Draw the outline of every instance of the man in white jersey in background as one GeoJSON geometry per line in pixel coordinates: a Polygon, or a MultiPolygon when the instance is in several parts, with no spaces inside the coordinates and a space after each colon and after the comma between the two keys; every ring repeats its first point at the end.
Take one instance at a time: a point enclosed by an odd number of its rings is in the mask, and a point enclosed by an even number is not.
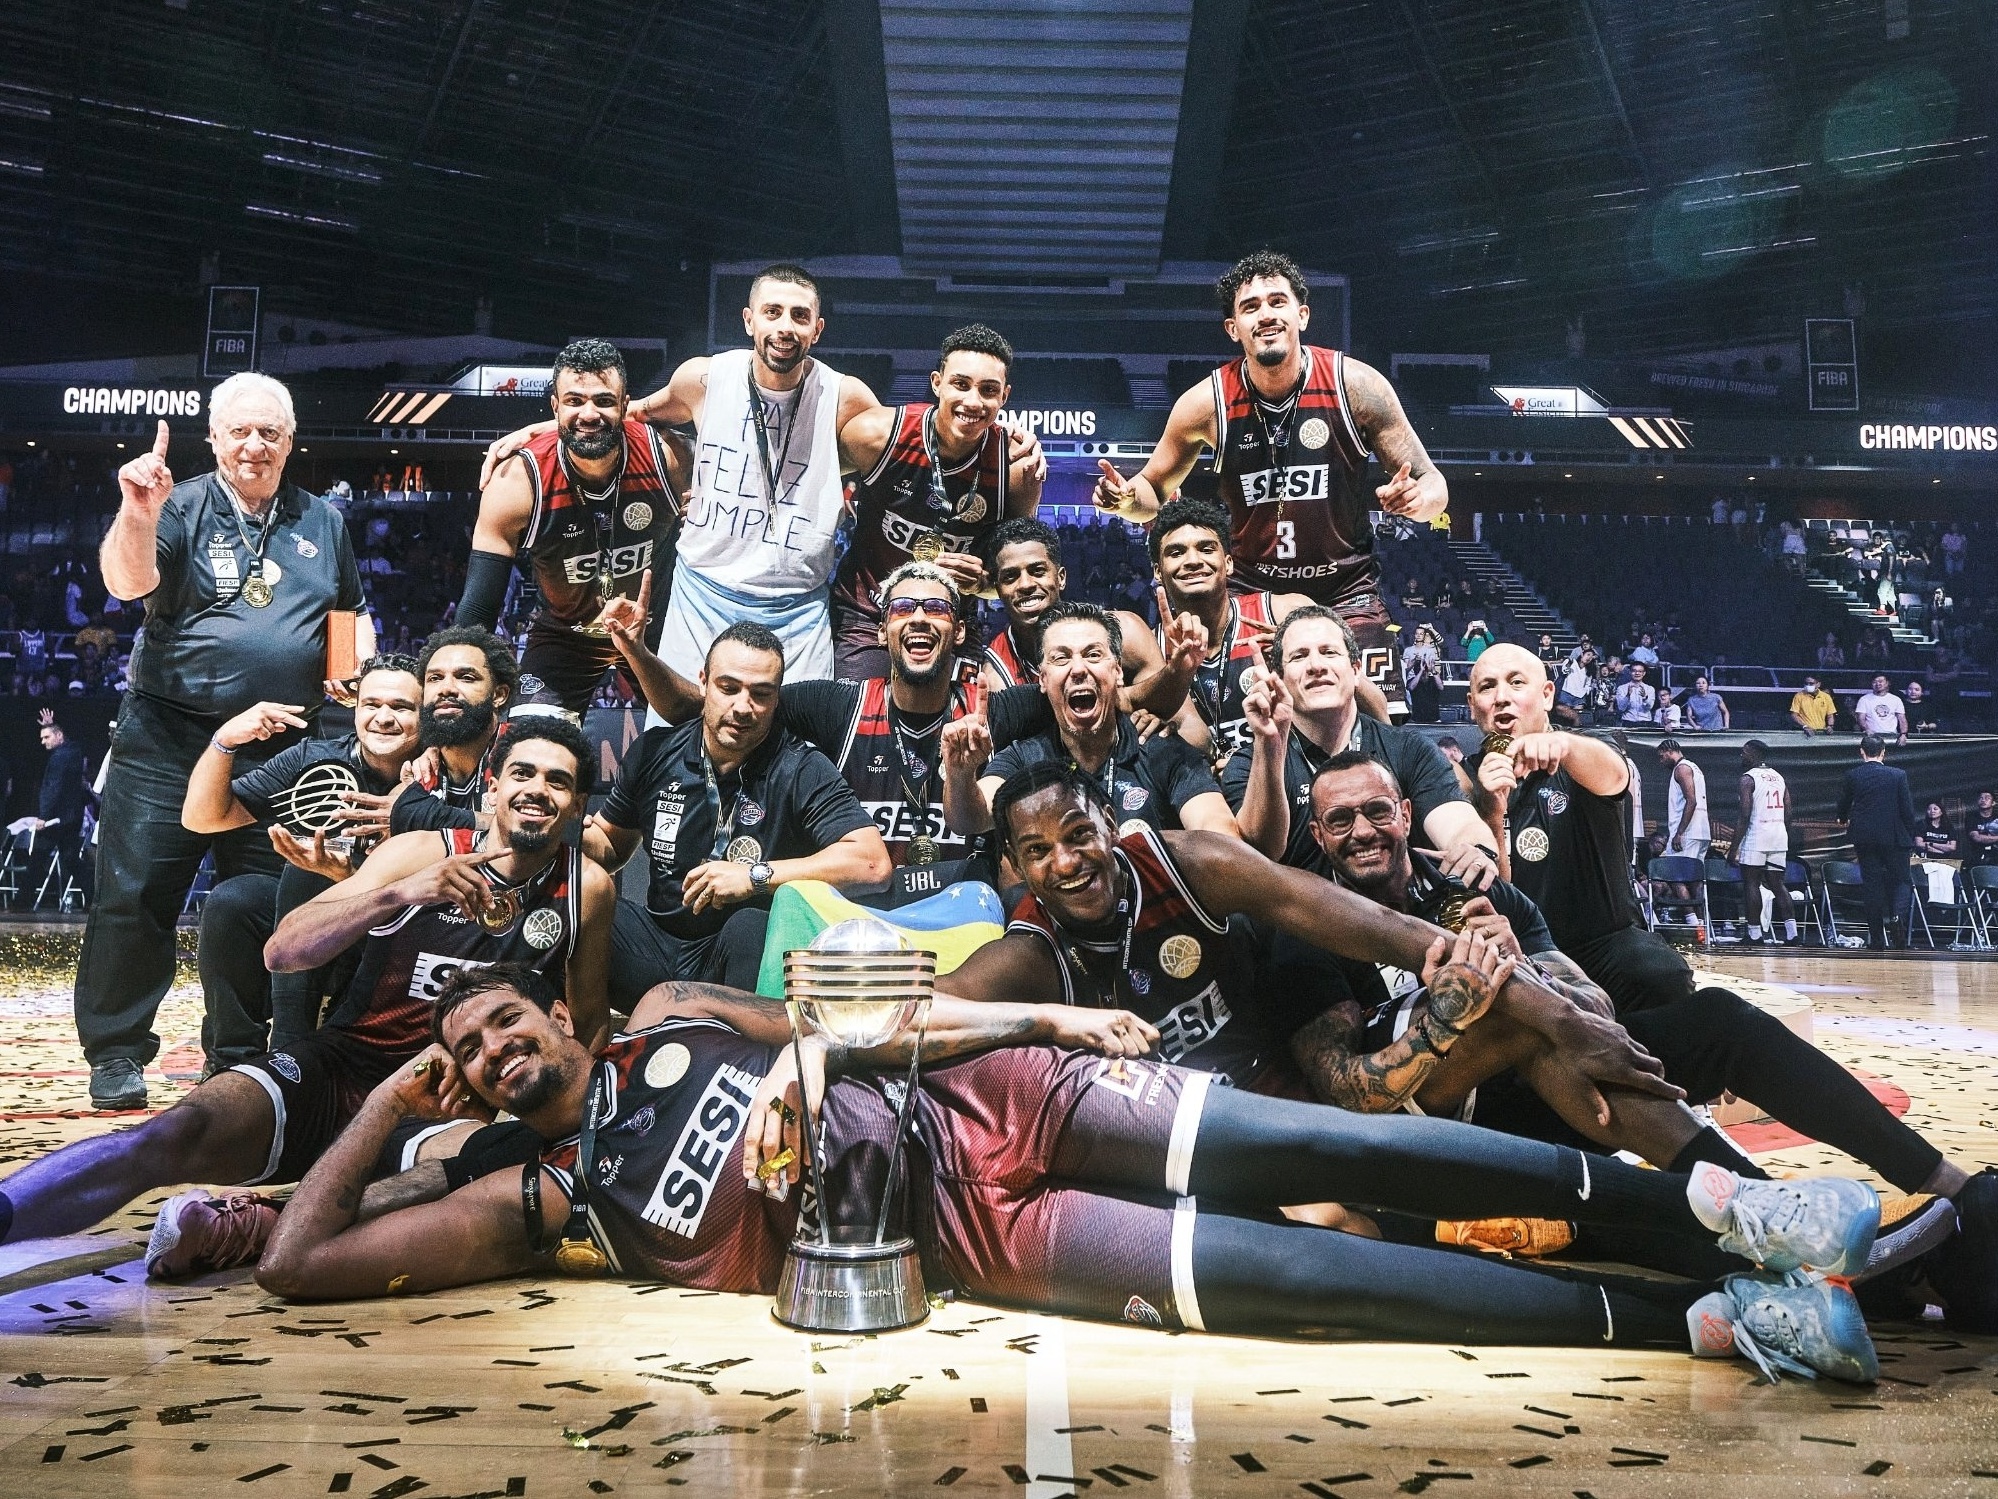
{"type": "MultiPolygon", "coordinates": [[[[1698,765],[1686,758],[1676,738],[1666,738],[1657,745],[1657,756],[1668,770],[1668,804],[1664,831],[1667,839],[1666,852],[1669,856],[1705,860],[1712,840],[1704,772],[1698,765]]],[[[1689,903],[1694,899],[1689,885],[1669,884],[1661,886],[1658,893],[1676,901],[1689,903]]]]}
{"type": "Polygon", "coordinates": [[[1742,832],[1736,842],[1735,857],[1742,872],[1748,941],[1775,943],[1775,922],[1783,922],[1785,944],[1798,945],[1800,940],[1792,899],[1784,877],[1788,861],[1787,786],[1781,774],[1766,765],[1767,745],[1751,738],[1740,748],[1744,771],[1739,784],[1742,832]],[[1762,890],[1769,890],[1772,906],[1770,928],[1766,938],[1762,931],[1762,890]]]}

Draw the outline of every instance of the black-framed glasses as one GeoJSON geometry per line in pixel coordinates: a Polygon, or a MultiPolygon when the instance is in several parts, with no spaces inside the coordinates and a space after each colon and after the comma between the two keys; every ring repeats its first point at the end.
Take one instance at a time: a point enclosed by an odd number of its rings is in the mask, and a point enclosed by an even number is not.
{"type": "Polygon", "coordinates": [[[955,607],[948,598],[922,598],[898,597],[886,603],[885,612],[889,618],[905,619],[919,612],[932,619],[945,620],[954,617],[955,607]]]}
{"type": "Polygon", "coordinates": [[[1363,818],[1376,829],[1392,828],[1400,814],[1400,803],[1385,797],[1366,801],[1357,808],[1337,807],[1330,809],[1319,818],[1320,826],[1329,834],[1336,837],[1343,836],[1350,832],[1358,820],[1363,818]]]}

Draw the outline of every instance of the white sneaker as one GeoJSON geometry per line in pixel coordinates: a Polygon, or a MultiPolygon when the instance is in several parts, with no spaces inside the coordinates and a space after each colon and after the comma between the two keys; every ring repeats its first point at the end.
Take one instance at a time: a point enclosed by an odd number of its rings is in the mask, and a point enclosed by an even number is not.
{"type": "Polygon", "coordinates": [[[1688,1178],[1687,1199],[1702,1223],[1717,1233],[1720,1247],[1778,1274],[1805,1266],[1828,1275],[1852,1275],[1864,1268],[1880,1222],[1880,1200],[1870,1187],[1848,1178],[1824,1177],[1784,1181],[1745,1179],[1716,1165],[1704,1162],[1688,1178]]]}
{"type": "Polygon", "coordinates": [[[1847,1285],[1798,1270],[1777,1282],[1746,1274],[1726,1278],[1721,1289],[1697,1300],[1686,1314],[1694,1357],[1746,1356],[1771,1383],[1779,1382],[1779,1371],[1814,1379],[1820,1374],[1857,1384],[1871,1384],[1878,1379],[1878,1361],[1857,1302],[1847,1285]]]}

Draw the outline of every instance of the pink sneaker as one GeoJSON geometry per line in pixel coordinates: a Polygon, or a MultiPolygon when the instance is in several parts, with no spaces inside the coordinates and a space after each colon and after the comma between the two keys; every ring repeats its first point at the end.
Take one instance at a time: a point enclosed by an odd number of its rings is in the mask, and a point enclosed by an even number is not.
{"type": "Polygon", "coordinates": [[[243,1192],[221,1198],[200,1189],[172,1197],[161,1206],[145,1255],[148,1278],[166,1280],[253,1263],[259,1259],[278,1217],[279,1205],[269,1198],[243,1192]]]}

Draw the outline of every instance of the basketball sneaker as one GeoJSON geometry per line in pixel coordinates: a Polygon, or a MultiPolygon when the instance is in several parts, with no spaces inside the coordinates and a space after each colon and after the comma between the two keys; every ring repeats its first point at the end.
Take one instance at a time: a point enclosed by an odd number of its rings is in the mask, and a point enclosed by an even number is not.
{"type": "Polygon", "coordinates": [[[1957,1207],[1950,1199],[1929,1194],[1882,1199],[1880,1221],[1865,1267],[1853,1276],[1855,1282],[1865,1282],[1915,1261],[1951,1238],[1957,1230],[1957,1207]]]}
{"type": "Polygon", "coordinates": [[[1784,1181],[1744,1179],[1716,1165],[1702,1163],[1690,1174],[1687,1190],[1689,1203],[1702,1223],[1719,1235],[1719,1247],[1778,1274],[1805,1266],[1827,1275],[1851,1275],[1865,1266],[1880,1220],[1880,1199],[1869,1187],[1848,1178],[1822,1177],[1784,1181]]]}
{"type": "Polygon", "coordinates": [[[253,1263],[259,1259],[277,1220],[280,1205],[268,1198],[253,1194],[234,1194],[221,1198],[200,1189],[172,1197],[161,1206],[146,1252],[146,1272],[150,1279],[167,1280],[253,1263]]]}
{"type": "Polygon", "coordinates": [[[1573,1225],[1566,1221],[1516,1217],[1461,1221],[1438,1221],[1435,1228],[1435,1237],[1438,1244],[1474,1248],[1485,1253],[1533,1258],[1557,1253],[1571,1246],[1575,1237],[1573,1225]]]}
{"type": "Polygon", "coordinates": [[[1779,1382],[1781,1371],[1812,1379],[1821,1374],[1857,1384],[1872,1384],[1878,1377],[1878,1361],[1857,1302],[1845,1282],[1804,1271],[1792,1271],[1778,1281],[1747,1274],[1726,1277],[1721,1289],[1699,1299],[1688,1309],[1687,1320],[1694,1356],[1712,1358],[1740,1355],[1749,1359],[1771,1383],[1779,1382]]]}

